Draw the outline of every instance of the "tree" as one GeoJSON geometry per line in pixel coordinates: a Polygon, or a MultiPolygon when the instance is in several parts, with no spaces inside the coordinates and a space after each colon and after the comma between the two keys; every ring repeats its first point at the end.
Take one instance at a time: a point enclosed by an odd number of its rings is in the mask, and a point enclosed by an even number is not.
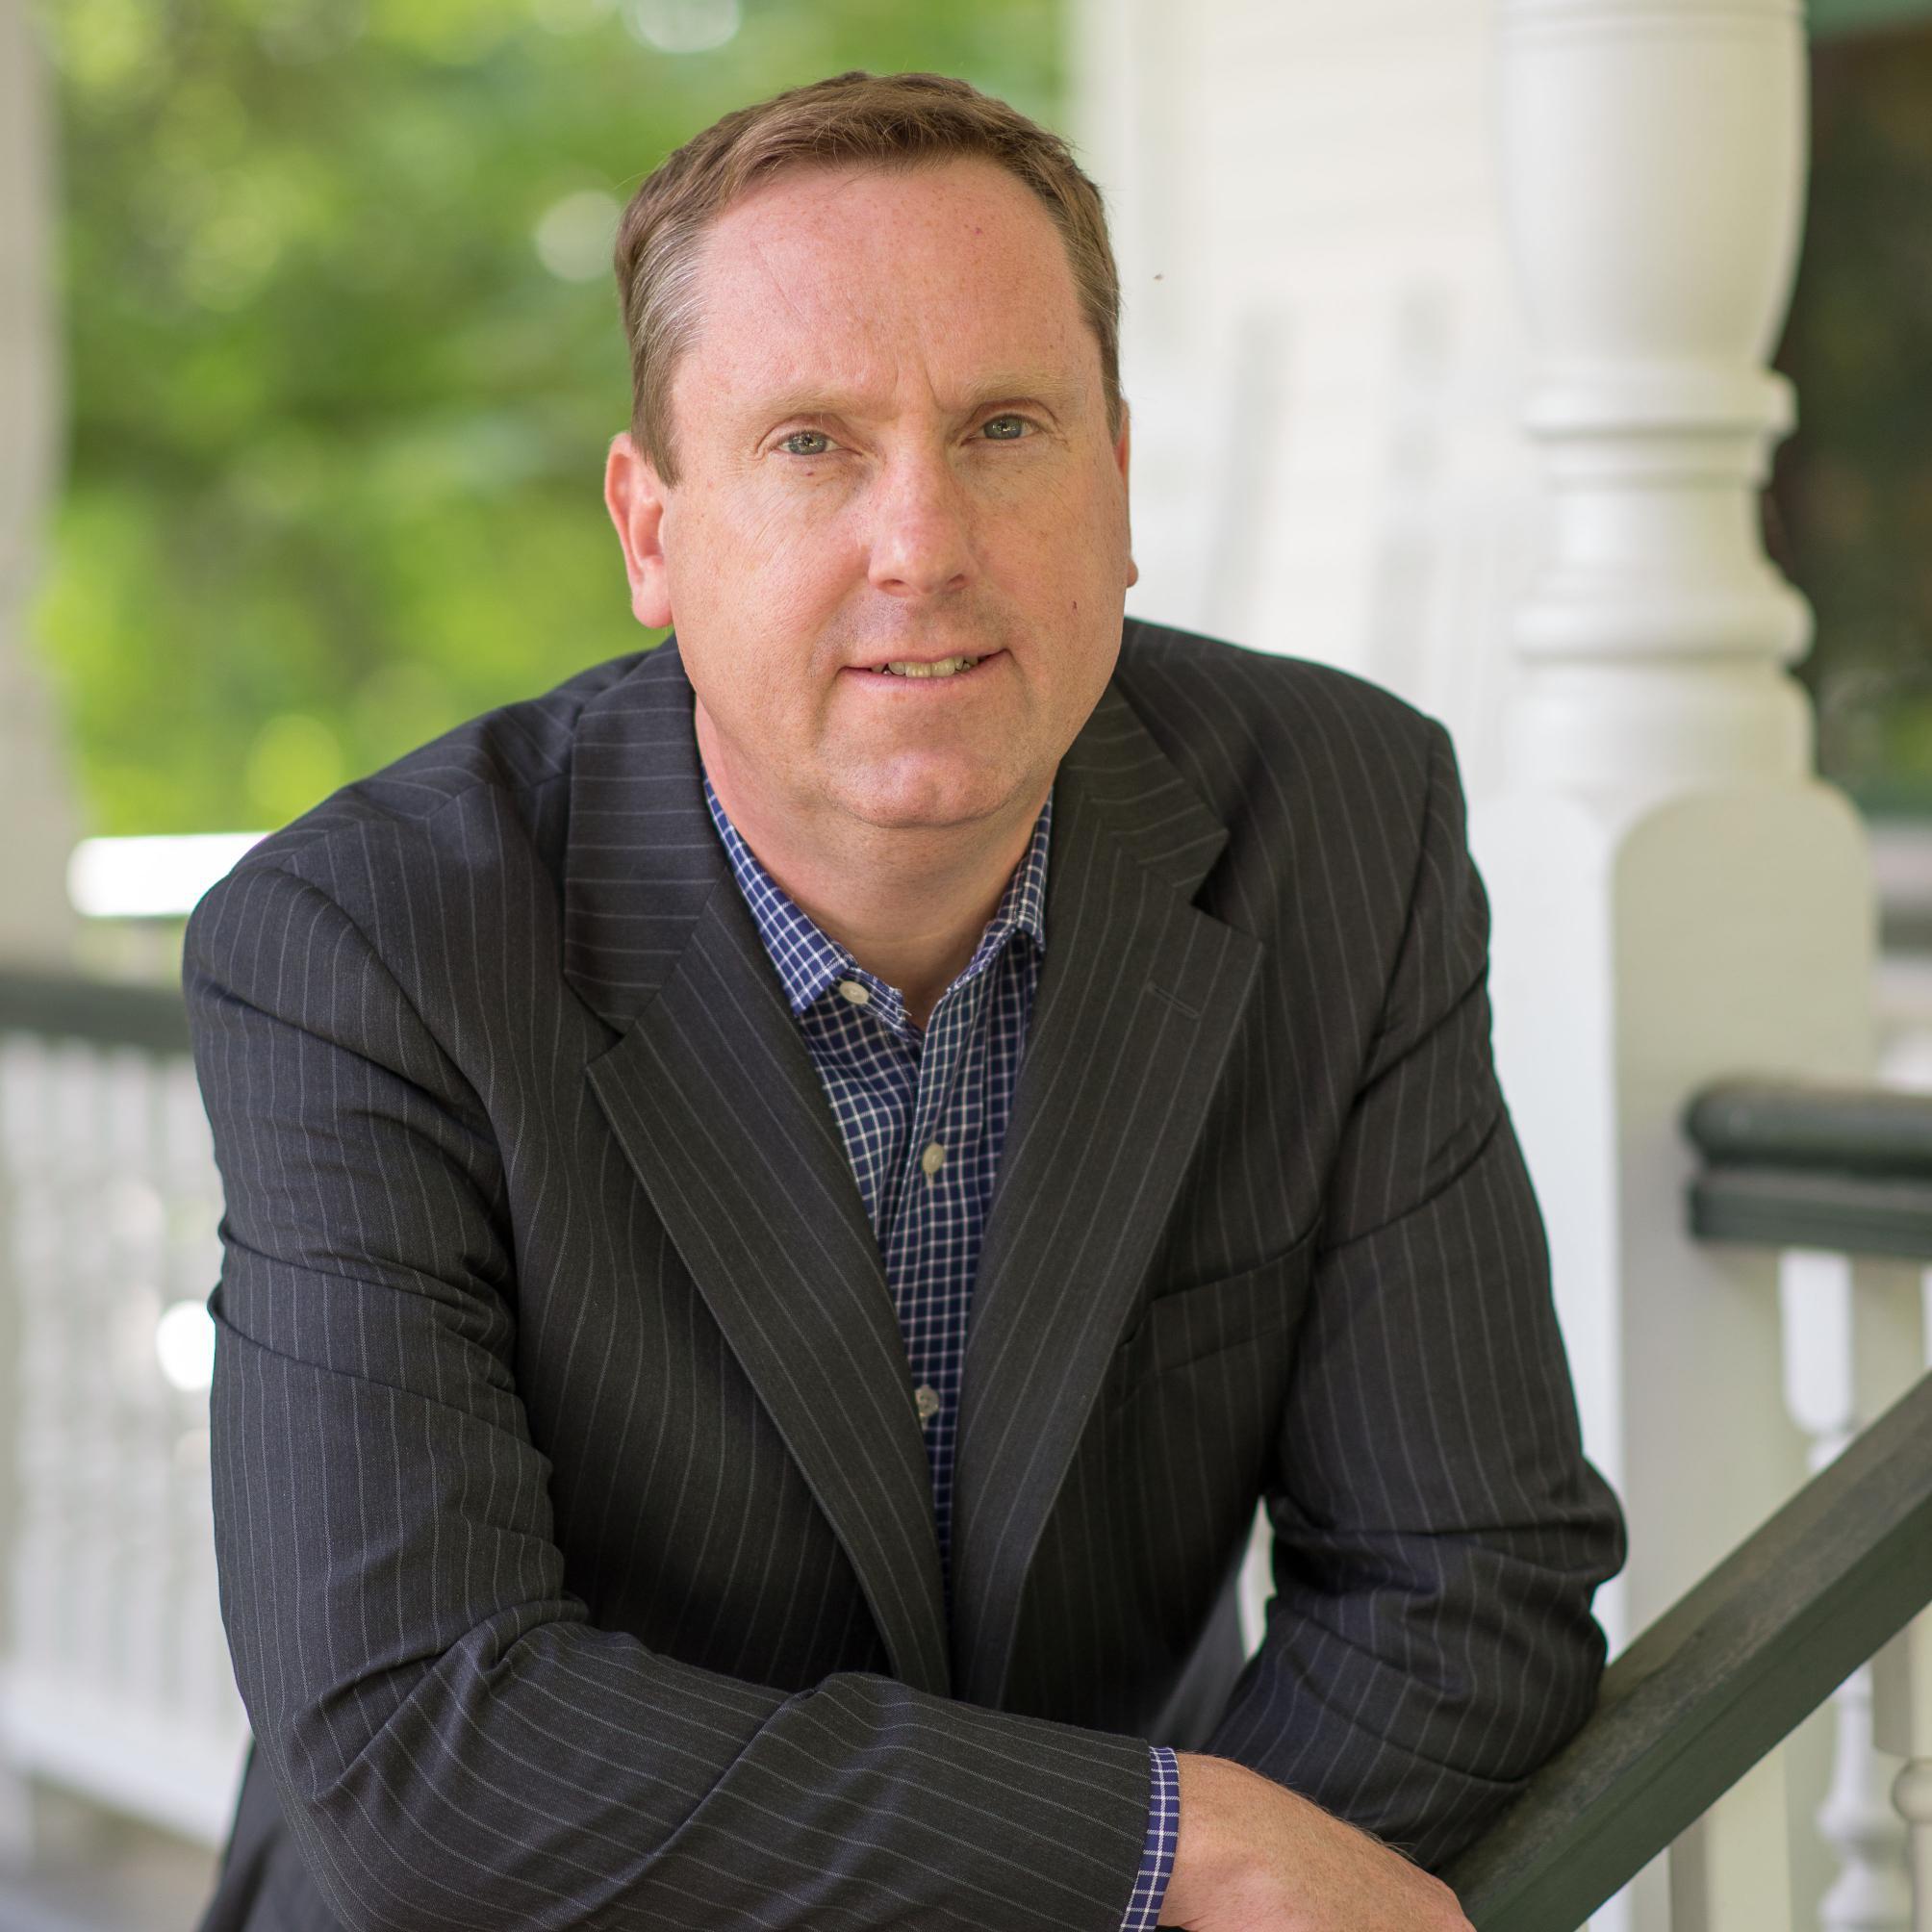
{"type": "Polygon", "coordinates": [[[48,0],[40,25],[60,81],[66,214],[64,276],[71,395],[71,464],[34,633],[72,730],[90,829],[117,833],[268,827],[450,724],[648,641],[629,618],[618,551],[598,500],[604,445],[628,414],[628,377],[608,258],[618,208],[662,155],[730,108],[846,66],[957,72],[1051,122],[1062,84],[1055,0],[48,0]]]}

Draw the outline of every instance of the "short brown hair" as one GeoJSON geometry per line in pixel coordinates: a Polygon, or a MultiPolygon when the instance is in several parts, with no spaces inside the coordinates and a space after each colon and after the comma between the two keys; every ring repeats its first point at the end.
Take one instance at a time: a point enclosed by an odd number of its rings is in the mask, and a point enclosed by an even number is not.
{"type": "Polygon", "coordinates": [[[693,341],[698,321],[695,279],[706,226],[756,184],[794,166],[907,167],[966,156],[981,156],[1004,167],[1038,196],[1061,233],[1085,320],[1099,343],[1109,428],[1118,434],[1121,411],[1118,359],[1119,284],[1099,191],[1075,162],[1068,144],[1008,105],[958,79],[919,71],[881,76],[853,70],[792,89],[727,114],[675,151],[647,177],[626,208],[616,238],[615,266],[632,374],[632,436],[668,484],[676,482],[669,415],[669,389],[676,361],[693,341]]]}

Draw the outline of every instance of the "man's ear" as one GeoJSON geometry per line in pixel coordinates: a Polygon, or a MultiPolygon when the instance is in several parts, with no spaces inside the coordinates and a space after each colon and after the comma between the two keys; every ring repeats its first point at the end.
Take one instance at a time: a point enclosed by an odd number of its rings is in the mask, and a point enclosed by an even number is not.
{"type": "Polygon", "coordinates": [[[638,623],[652,629],[673,623],[667,564],[661,540],[667,491],[649,458],[642,453],[627,431],[615,435],[608,449],[604,499],[620,540],[631,592],[631,606],[638,623]]]}
{"type": "MultiPolygon", "coordinates": [[[[1123,398],[1120,407],[1120,424],[1114,445],[1114,458],[1119,471],[1124,492],[1128,491],[1129,483],[1131,445],[1131,420],[1128,406],[1123,398]]],[[[1127,563],[1126,588],[1131,588],[1138,581],[1139,572],[1131,554],[1130,537],[1130,548],[1127,563]]]]}

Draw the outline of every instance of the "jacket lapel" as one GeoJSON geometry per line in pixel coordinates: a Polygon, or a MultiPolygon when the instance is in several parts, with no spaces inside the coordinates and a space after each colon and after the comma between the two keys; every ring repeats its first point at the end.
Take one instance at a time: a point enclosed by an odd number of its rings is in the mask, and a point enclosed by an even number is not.
{"type": "Polygon", "coordinates": [[[613,1131],[852,1563],[899,1678],[919,1688],[996,1706],[1004,1690],[1027,1570],[1186,1170],[1257,973],[1261,945],[1188,902],[1229,837],[1111,685],[1059,767],[1047,896],[1047,953],[976,1286],[964,1376],[954,1487],[953,1665],[949,1653],[928,1467],[895,1311],[840,1135],[702,803],[688,684],[671,639],[585,707],[576,737],[565,884],[565,978],[621,1037],[587,1072],[613,1131]]]}
{"type": "Polygon", "coordinates": [[[899,1679],[943,1695],[951,1690],[945,1617],[928,1466],[905,1356],[877,1251],[833,1117],[703,805],[688,682],[670,640],[585,708],[577,733],[566,870],[565,977],[622,1037],[587,1069],[590,1083],[623,1149],[852,1564],[899,1679]]]}
{"type": "Polygon", "coordinates": [[[1059,768],[1047,897],[1045,961],[976,1286],[962,1388],[953,1535],[955,1680],[963,1698],[997,1706],[1007,1679],[1026,1573],[1185,1173],[1257,974],[1261,944],[1188,903],[1229,834],[1183,780],[1112,685],[1059,768]]]}

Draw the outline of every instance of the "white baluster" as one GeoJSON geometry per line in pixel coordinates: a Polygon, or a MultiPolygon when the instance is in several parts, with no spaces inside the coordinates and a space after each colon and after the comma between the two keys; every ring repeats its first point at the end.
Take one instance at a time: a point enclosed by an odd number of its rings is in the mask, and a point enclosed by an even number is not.
{"type": "Polygon", "coordinates": [[[122,1472],[114,1397],[113,1348],[122,1284],[116,1277],[109,1226],[101,1210],[101,1145],[108,1130],[110,1112],[100,1055],[91,1047],[65,1042],[56,1050],[60,1075],[55,1095],[60,1168],[56,1176],[68,1262],[63,1282],[46,1284],[62,1300],[44,1311],[58,1325],[74,1404],[64,1416],[51,1418],[50,1436],[63,1442],[62,1455],[76,1474],[69,1487],[75,1533],[58,1647],[61,1676],[71,1690],[90,1685],[112,1652],[116,1613],[118,1492],[122,1472]]]}
{"type": "Polygon", "coordinates": [[[1880,1745],[1907,1761],[1894,1784],[1892,1796],[1909,1836],[1914,1932],[1932,1932],[1932,1612],[1922,1614],[1882,1651],[1873,1664],[1874,1731],[1880,1745]]]}
{"type": "MultiPolygon", "coordinates": [[[[1905,1861],[1905,1833],[1888,1799],[1895,1765],[1873,1752],[1871,1671],[1862,1666],[1834,1694],[1836,1732],[1831,1787],[1816,1819],[1840,1869],[1819,1905],[1824,1932],[1909,1932],[1911,1904],[1905,1861]]],[[[1836,1458],[1871,1416],[1861,1400],[1859,1299],[1854,1262],[1840,1254],[1792,1250],[1780,1257],[1786,1401],[1793,1419],[1809,1437],[1808,1462],[1814,1475],[1836,1458]]]]}
{"type": "MultiPolygon", "coordinates": [[[[1913,1899],[1913,1932],[1932,1932],[1932,1610],[1922,1614],[1880,1652],[1872,1666],[1874,1732],[1879,1746],[1907,1761],[1894,1782],[1892,1797],[1908,1832],[1913,1899]]],[[[1932,1269],[1922,1275],[1923,1360],[1932,1370],[1932,1269]]]]}
{"type": "Polygon", "coordinates": [[[1819,1829],[1840,1853],[1843,1869],[1819,1905],[1821,1923],[1834,1932],[1910,1932],[1912,1905],[1906,1830],[1889,1799],[1894,1758],[1875,1750],[1873,1673],[1868,1665],[1855,1672],[1834,1696],[1838,1732],[1831,1790],[1817,1816],[1819,1829]]]}
{"type": "Polygon", "coordinates": [[[1787,1799],[1784,1748],[1780,1745],[1762,1760],[1672,1845],[1668,1860],[1671,1932],[1790,1932],[1793,1924],[1790,1865],[1783,1852],[1787,1838],[1787,1799]]]}
{"type": "MultiPolygon", "coordinates": [[[[7,1614],[0,1621],[10,1642],[6,1665],[9,1690],[35,1555],[26,1536],[20,1500],[26,1492],[24,1398],[32,1377],[22,1321],[24,1272],[36,1263],[34,1217],[27,1151],[38,1132],[39,1047],[34,1040],[20,1034],[0,1034],[0,1538],[5,1538],[7,1614]]],[[[35,1818],[31,1790],[9,1755],[0,1765],[0,1869],[25,1868],[34,1851],[35,1818]]]]}
{"type": "Polygon", "coordinates": [[[166,1208],[158,1184],[157,1142],[161,1128],[156,1062],[132,1051],[111,1054],[104,1068],[110,1128],[99,1182],[108,1215],[116,1294],[115,1378],[112,1391],[120,1479],[115,1489],[116,1625],[107,1677],[131,1710],[158,1713],[165,1707],[171,1666],[174,1614],[167,1510],[173,1482],[173,1391],[163,1378],[156,1352],[156,1331],[165,1306],[166,1208]]]}
{"type": "MultiPolygon", "coordinates": [[[[247,1732],[220,1623],[214,1554],[206,1390],[173,1391],[172,1496],[168,1517],[176,1598],[176,1671],[181,1721],[218,1753],[225,1743],[238,1760],[247,1732]]],[[[163,1069],[155,1177],[169,1210],[165,1297],[169,1304],[205,1302],[219,1273],[220,1189],[211,1136],[191,1063],[182,1058],[163,1069]]]]}

